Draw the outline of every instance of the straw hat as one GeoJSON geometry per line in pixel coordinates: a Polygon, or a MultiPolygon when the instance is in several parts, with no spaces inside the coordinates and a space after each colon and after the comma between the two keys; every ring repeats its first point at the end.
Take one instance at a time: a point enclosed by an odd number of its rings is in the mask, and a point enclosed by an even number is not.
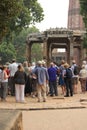
{"type": "Polygon", "coordinates": [[[84,63],[81,67],[81,68],[85,68],[85,67],[84,63]]]}
{"type": "Polygon", "coordinates": [[[64,66],[65,68],[69,68],[71,66],[67,63],[65,63],[64,66]]]}
{"type": "Polygon", "coordinates": [[[86,61],[81,62],[85,65],[86,65],[86,61]]]}
{"type": "Polygon", "coordinates": [[[42,64],[42,61],[38,61],[37,64],[40,65],[42,64]]]}

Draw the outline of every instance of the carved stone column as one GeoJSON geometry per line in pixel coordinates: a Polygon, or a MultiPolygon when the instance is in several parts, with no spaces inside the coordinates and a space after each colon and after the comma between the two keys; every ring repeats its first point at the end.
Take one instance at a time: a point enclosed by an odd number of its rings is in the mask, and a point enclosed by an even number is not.
{"type": "Polygon", "coordinates": [[[74,41],[72,36],[70,39],[70,45],[69,43],[70,49],[70,55],[69,62],[70,60],[70,64],[71,66],[72,62],[74,51],[74,45],[73,47],[74,41]]]}
{"type": "MultiPolygon", "coordinates": [[[[49,46],[49,60],[51,60],[52,58],[52,52],[51,43],[49,46]]],[[[49,62],[50,62],[51,61],[49,61],[49,62]]]]}
{"type": "Polygon", "coordinates": [[[47,43],[47,66],[49,66],[50,60],[50,55],[49,57],[50,49],[49,43],[47,43]]]}
{"type": "Polygon", "coordinates": [[[79,62],[81,65],[83,58],[84,60],[84,53],[83,48],[82,41],[80,41],[80,45],[79,52],[80,53],[79,62]]]}
{"type": "Polygon", "coordinates": [[[44,41],[43,46],[43,57],[46,58],[47,58],[46,54],[47,56],[47,41],[44,41]]]}
{"type": "Polygon", "coordinates": [[[66,50],[66,54],[67,58],[66,60],[69,64],[69,54],[70,56],[69,52],[69,48],[67,46],[66,50]]]}

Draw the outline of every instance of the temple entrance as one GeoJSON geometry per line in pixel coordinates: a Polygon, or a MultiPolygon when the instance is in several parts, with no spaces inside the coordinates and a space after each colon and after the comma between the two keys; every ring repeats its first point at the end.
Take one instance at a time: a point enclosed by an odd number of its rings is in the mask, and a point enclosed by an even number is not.
{"type": "Polygon", "coordinates": [[[61,62],[61,60],[63,60],[67,61],[66,49],[64,48],[56,48],[58,49],[53,49],[52,54],[52,60],[57,63],[60,64],[61,62]]]}
{"type": "Polygon", "coordinates": [[[78,64],[81,63],[84,55],[83,54],[83,47],[81,43],[82,43],[82,40],[84,33],[83,31],[76,31],[70,30],[63,28],[56,28],[54,29],[55,28],[47,30],[42,33],[34,33],[33,35],[33,33],[28,36],[27,39],[26,43],[27,47],[27,58],[30,63],[31,59],[31,48],[33,43],[43,43],[43,58],[44,56],[47,62],[48,65],[51,60],[52,62],[52,59],[56,60],[58,63],[62,58],[64,59],[69,63],[71,63],[71,60],[74,59],[75,59],[78,64]],[[60,49],[61,48],[65,49],[65,55],[64,52],[61,52],[61,56],[58,52],[54,54],[54,50],[60,49]]]}

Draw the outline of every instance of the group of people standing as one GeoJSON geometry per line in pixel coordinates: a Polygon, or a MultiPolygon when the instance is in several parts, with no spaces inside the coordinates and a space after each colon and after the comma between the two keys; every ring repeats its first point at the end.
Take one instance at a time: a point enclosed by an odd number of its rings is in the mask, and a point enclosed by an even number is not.
{"type": "Polygon", "coordinates": [[[80,80],[81,92],[84,93],[87,91],[87,65],[86,61],[83,61],[81,66],[79,66],[77,65],[75,60],[72,60],[72,62],[71,66],[63,60],[62,59],[61,65],[59,71],[60,69],[59,84],[61,87],[62,88],[62,92],[63,94],[66,93],[65,96],[66,97],[73,96],[73,94],[77,94],[79,85],[78,84],[80,80]]]}
{"type": "Polygon", "coordinates": [[[84,60],[80,70],[74,59],[72,62],[72,63],[71,67],[66,61],[62,60],[60,65],[55,64],[57,63],[51,62],[50,63],[49,67],[46,66],[46,62],[42,60],[43,61],[38,61],[36,64],[34,63],[33,62],[31,66],[26,60],[23,64],[16,63],[16,60],[14,59],[13,58],[12,63],[11,62],[8,66],[4,65],[0,67],[0,91],[1,101],[6,101],[7,93],[8,95],[8,91],[10,88],[10,92],[11,96],[15,96],[16,103],[17,102],[25,103],[25,96],[31,95],[32,97],[36,97],[38,98],[38,102],[42,102],[40,101],[46,102],[47,98],[47,95],[54,96],[58,96],[58,86],[60,85],[62,90],[62,94],[66,97],[72,96],[77,93],[78,83],[79,80],[81,83],[81,88],[82,92],[84,92],[86,91],[87,81],[87,66],[85,61],[84,60]]]}

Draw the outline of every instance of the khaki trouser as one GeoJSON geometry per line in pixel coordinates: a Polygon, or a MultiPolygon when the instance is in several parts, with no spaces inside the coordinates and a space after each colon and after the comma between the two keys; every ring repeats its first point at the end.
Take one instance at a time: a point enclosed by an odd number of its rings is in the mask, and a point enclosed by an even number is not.
{"type": "Polygon", "coordinates": [[[41,100],[43,96],[43,101],[46,100],[46,86],[44,85],[39,85],[38,83],[37,87],[38,99],[38,101],[42,101],[41,100]]]}

